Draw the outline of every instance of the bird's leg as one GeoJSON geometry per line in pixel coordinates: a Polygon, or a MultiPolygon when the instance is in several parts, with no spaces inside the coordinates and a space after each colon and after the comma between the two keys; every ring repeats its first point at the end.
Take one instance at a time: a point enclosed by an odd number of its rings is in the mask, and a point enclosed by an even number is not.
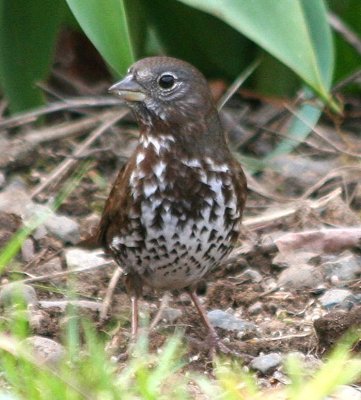
{"type": "Polygon", "coordinates": [[[120,353],[113,357],[113,359],[117,362],[123,362],[128,359],[132,352],[137,340],[138,336],[138,297],[135,293],[130,296],[131,302],[131,338],[126,351],[120,353]]]}
{"type": "Polygon", "coordinates": [[[125,286],[131,301],[131,338],[134,343],[136,342],[138,333],[139,320],[138,303],[139,299],[142,295],[142,280],[137,274],[133,273],[128,273],[125,278],[125,286]]]}
{"type": "Polygon", "coordinates": [[[136,342],[138,333],[139,318],[138,307],[138,297],[136,294],[131,296],[131,338],[133,342],[136,342]]]}
{"type": "Polygon", "coordinates": [[[210,347],[210,352],[212,356],[216,348],[222,352],[227,354],[232,351],[226,347],[221,341],[215,329],[210,322],[204,309],[194,289],[193,291],[189,291],[189,295],[195,306],[201,318],[202,322],[207,329],[211,340],[210,347]]]}
{"type": "Polygon", "coordinates": [[[124,277],[124,281],[126,289],[131,301],[131,336],[129,344],[127,350],[114,357],[115,361],[125,361],[129,356],[132,352],[138,338],[139,316],[138,307],[139,299],[142,295],[142,282],[137,274],[126,274],[124,277]]]}

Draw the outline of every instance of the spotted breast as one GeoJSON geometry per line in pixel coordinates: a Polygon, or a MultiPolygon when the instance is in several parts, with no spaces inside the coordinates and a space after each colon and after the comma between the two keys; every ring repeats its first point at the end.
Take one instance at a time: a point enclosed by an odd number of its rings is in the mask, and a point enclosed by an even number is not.
{"type": "Polygon", "coordinates": [[[211,269],[215,267],[230,251],[232,243],[237,236],[239,231],[241,208],[236,196],[233,173],[229,165],[214,160],[210,157],[191,158],[177,148],[176,142],[172,136],[163,134],[156,136],[143,136],[130,165],[134,165],[129,176],[128,187],[131,202],[128,212],[128,221],[112,233],[109,247],[119,263],[128,271],[135,271],[149,285],[155,288],[177,289],[189,286],[198,281],[211,269]]]}

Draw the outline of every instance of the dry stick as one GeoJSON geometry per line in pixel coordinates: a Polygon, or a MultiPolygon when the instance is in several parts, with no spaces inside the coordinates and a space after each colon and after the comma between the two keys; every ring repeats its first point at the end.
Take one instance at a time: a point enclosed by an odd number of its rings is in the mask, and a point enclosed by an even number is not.
{"type": "Polygon", "coordinates": [[[349,27],[335,14],[329,11],[328,14],[328,20],[330,24],[334,30],[341,34],[345,41],[349,43],[360,55],[361,53],[361,40],[355,32],[349,27]]]}
{"type": "Polygon", "coordinates": [[[165,309],[168,305],[169,304],[170,296],[168,292],[167,292],[162,296],[159,308],[156,314],[149,327],[149,331],[152,331],[157,325],[162,318],[163,317],[163,313],[165,309]]]}
{"type": "Polygon", "coordinates": [[[342,148],[333,142],[322,134],[319,129],[316,128],[311,126],[308,121],[299,115],[293,108],[288,106],[289,105],[285,105],[285,106],[291,113],[308,127],[319,137],[325,141],[328,144],[341,153],[354,157],[359,158],[361,158],[361,154],[359,153],[355,153],[342,148]]]}
{"type": "Polygon", "coordinates": [[[123,274],[123,270],[121,268],[117,267],[114,272],[107,288],[107,290],[104,299],[102,303],[99,319],[101,324],[102,323],[103,323],[107,317],[114,291],[117,285],[119,280],[123,274]]]}
{"type": "Polygon", "coordinates": [[[36,86],[44,92],[47,96],[47,97],[51,97],[50,96],[54,98],[54,102],[56,100],[64,101],[64,97],[62,93],[61,93],[56,89],[45,82],[42,82],[40,81],[36,83],[36,86]]]}
{"type": "Polygon", "coordinates": [[[260,59],[257,59],[248,66],[236,79],[228,89],[226,92],[218,102],[217,107],[218,111],[220,111],[228,101],[239,88],[241,86],[260,64],[260,59]]]}
{"type": "Polygon", "coordinates": [[[24,140],[34,142],[36,145],[51,141],[58,140],[66,138],[75,134],[84,134],[84,130],[90,129],[91,128],[98,123],[102,122],[120,114],[119,110],[117,111],[106,111],[98,114],[94,116],[88,117],[75,122],[69,123],[62,123],[54,127],[47,128],[43,129],[39,129],[32,131],[28,132],[25,136],[20,139],[24,140]]]}
{"type": "Polygon", "coordinates": [[[285,138],[299,145],[303,144],[307,144],[310,147],[318,151],[322,151],[326,153],[332,154],[336,154],[339,152],[334,149],[327,149],[319,147],[314,143],[313,143],[308,139],[304,140],[306,139],[291,138],[287,133],[283,133],[270,128],[258,125],[254,125],[254,127],[267,133],[273,134],[274,136],[278,137],[285,138]]]}
{"type": "Polygon", "coordinates": [[[121,104],[119,100],[115,98],[109,97],[94,97],[72,98],[65,100],[53,103],[49,105],[42,107],[36,109],[16,116],[5,119],[0,122],[0,130],[7,128],[11,128],[33,122],[39,117],[43,115],[53,113],[58,111],[75,109],[89,107],[98,107],[118,105],[121,104]]]}
{"type": "Polygon", "coordinates": [[[311,331],[308,332],[302,332],[304,333],[286,335],[275,337],[255,338],[250,339],[245,341],[247,343],[270,342],[268,341],[278,341],[288,339],[296,338],[300,338],[309,336],[313,335],[313,332],[311,331]]]}
{"type": "MultiPolygon", "coordinates": [[[[113,265],[113,261],[109,261],[102,264],[94,266],[88,267],[79,268],[77,269],[58,272],[51,274],[49,274],[28,278],[21,280],[15,281],[18,283],[30,283],[42,281],[47,281],[52,279],[57,278],[65,277],[69,275],[76,274],[89,271],[92,270],[98,269],[105,268],[111,265],[113,265]]],[[[0,288],[6,285],[6,283],[0,285],[0,288]]]]}
{"type": "Polygon", "coordinates": [[[351,74],[351,75],[340,81],[332,88],[331,93],[335,93],[351,83],[352,83],[358,80],[361,80],[361,70],[357,70],[357,71],[351,74]]]}
{"type": "Polygon", "coordinates": [[[289,202],[295,200],[295,199],[290,198],[278,195],[260,184],[251,174],[246,171],[245,170],[245,174],[247,179],[247,187],[252,191],[264,197],[278,202],[283,203],[289,202]]]}
{"type": "Polygon", "coordinates": [[[107,111],[96,116],[83,119],[79,121],[68,123],[64,123],[48,128],[35,130],[29,132],[21,138],[17,137],[3,143],[2,156],[0,159],[0,168],[4,168],[20,159],[24,159],[39,145],[46,142],[62,139],[70,136],[74,136],[82,134],[87,130],[91,128],[111,115],[115,115],[115,112],[111,113],[107,111]]]}
{"type": "Polygon", "coordinates": [[[345,167],[340,167],[333,170],[332,170],[312,186],[304,193],[300,199],[301,200],[307,199],[314,192],[324,185],[327,181],[338,176],[339,176],[342,171],[353,171],[353,170],[357,171],[361,171],[361,167],[357,166],[343,166],[345,167]]]}
{"type": "Polygon", "coordinates": [[[90,134],[88,138],[77,147],[73,154],[74,158],[66,159],[48,176],[46,180],[38,185],[31,194],[31,198],[35,197],[47,187],[51,183],[55,180],[60,178],[73,166],[78,162],[77,158],[81,156],[84,151],[88,149],[101,134],[115,124],[119,120],[125,116],[129,112],[126,110],[124,110],[112,115],[96,129],[90,134]]]}
{"type": "Polygon", "coordinates": [[[73,88],[78,94],[90,96],[95,95],[100,92],[99,88],[100,89],[104,87],[106,88],[110,86],[104,82],[103,84],[99,84],[95,86],[90,86],[80,79],[77,79],[77,76],[72,75],[64,73],[61,69],[54,68],[52,72],[52,76],[60,81],[60,83],[68,86],[73,88]]]}
{"type": "MultiPolygon", "coordinates": [[[[300,201],[296,200],[293,205],[287,207],[283,204],[281,209],[277,210],[273,210],[262,215],[254,217],[250,217],[243,220],[243,225],[248,228],[256,229],[281,218],[287,217],[294,214],[300,207],[296,204],[300,201]]],[[[320,208],[324,206],[332,200],[340,196],[341,192],[341,188],[338,188],[333,191],[325,196],[317,200],[313,201],[308,200],[304,200],[311,209],[315,209],[320,208]]]]}

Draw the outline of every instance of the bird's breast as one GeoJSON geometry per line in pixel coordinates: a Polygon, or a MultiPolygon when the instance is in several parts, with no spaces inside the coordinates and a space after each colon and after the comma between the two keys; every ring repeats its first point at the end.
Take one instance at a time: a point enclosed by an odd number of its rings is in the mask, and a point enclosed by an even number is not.
{"type": "Polygon", "coordinates": [[[119,234],[114,237],[110,246],[119,262],[127,269],[134,269],[151,287],[181,288],[189,285],[201,277],[223,259],[229,252],[232,240],[237,233],[239,228],[241,215],[233,182],[232,171],[227,163],[218,164],[210,158],[191,158],[157,150],[158,146],[153,146],[152,152],[148,153],[146,148],[137,152],[134,169],[129,177],[129,192],[132,198],[128,225],[119,228],[119,234]]]}

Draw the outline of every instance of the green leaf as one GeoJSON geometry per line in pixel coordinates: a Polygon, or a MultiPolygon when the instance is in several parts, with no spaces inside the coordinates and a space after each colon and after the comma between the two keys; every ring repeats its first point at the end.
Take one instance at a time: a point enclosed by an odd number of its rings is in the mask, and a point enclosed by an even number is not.
{"type": "Polygon", "coordinates": [[[256,43],[297,73],[324,101],[331,102],[329,90],[331,84],[334,61],[334,56],[331,33],[326,17],[326,9],[322,0],[280,0],[269,2],[262,0],[249,0],[245,1],[227,0],[178,0],[188,5],[205,11],[221,19],[256,43]]]}
{"type": "Polygon", "coordinates": [[[299,77],[290,69],[274,57],[260,48],[259,50],[262,56],[260,65],[255,72],[253,76],[253,84],[254,82],[253,91],[267,95],[285,97],[292,97],[299,90],[300,84],[299,77]],[[282,79],[278,79],[281,75],[282,79]]]}
{"type": "Polygon", "coordinates": [[[36,82],[46,78],[53,53],[56,36],[65,7],[62,0],[0,0],[0,83],[7,98],[12,112],[16,112],[38,106],[43,103],[43,97],[41,91],[35,87],[36,82]]]}
{"type": "Polygon", "coordinates": [[[191,63],[201,70],[207,77],[226,77],[232,80],[254,59],[255,49],[254,44],[223,21],[213,16],[185,5],[175,0],[142,0],[142,5],[146,12],[147,18],[152,23],[152,27],[164,48],[167,55],[183,59],[191,63]]]}
{"type": "Polygon", "coordinates": [[[141,9],[138,0],[66,0],[69,6],[83,30],[110,66],[120,75],[124,74],[129,66],[137,59],[142,50],[144,43],[146,25],[142,19],[141,9]]]}

